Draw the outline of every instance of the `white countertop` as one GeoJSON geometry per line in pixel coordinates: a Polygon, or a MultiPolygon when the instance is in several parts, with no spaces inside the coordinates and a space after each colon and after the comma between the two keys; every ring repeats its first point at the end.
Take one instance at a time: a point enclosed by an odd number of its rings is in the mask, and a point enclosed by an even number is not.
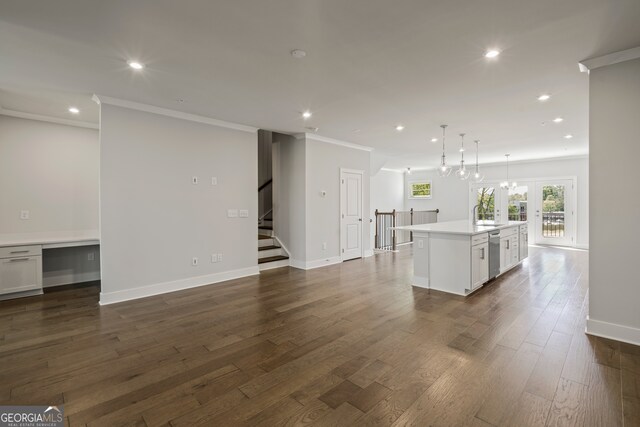
{"type": "Polygon", "coordinates": [[[99,244],[100,235],[98,230],[84,230],[80,231],[65,231],[49,232],[27,233],[16,233],[0,234],[0,247],[34,245],[43,245],[44,248],[49,248],[73,246],[79,246],[99,244]]]}
{"type": "Polygon", "coordinates": [[[508,223],[495,225],[474,225],[468,220],[462,220],[458,221],[454,221],[418,225],[408,226],[391,227],[391,229],[406,231],[410,231],[416,233],[423,233],[427,234],[431,233],[444,234],[475,235],[505,228],[522,225],[528,223],[525,221],[509,221],[508,223]]]}

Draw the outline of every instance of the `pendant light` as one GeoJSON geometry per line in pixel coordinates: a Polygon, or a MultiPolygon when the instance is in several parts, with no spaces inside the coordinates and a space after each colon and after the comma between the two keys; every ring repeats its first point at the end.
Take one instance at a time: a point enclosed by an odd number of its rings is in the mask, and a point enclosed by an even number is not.
{"type": "Polygon", "coordinates": [[[464,158],[464,138],[465,134],[461,133],[460,135],[461,139],[461,146],[460,150],[461,156],[460,166],[458,170],[456,171],[456,175],[459,179],[464,180],[468,179],[470,175],[470,171],[466,168],[464,158]]]}
{"type": "Polygon", "coordinates": [[[443,131],[442,142],[442,153],[440,167],[439,165],[438,172],[439,176],[444,177],[446,177],[450,175],[451,171],[451,167],[446,164],[445,145],[445,133],[447,125],[445,124],[444,124],[439,127],[441,127],[443,131]]]}
{"type": "Polygon", "coordinates": [[[514,189],[517,187],[517,183],[515,181],[511,182],[509,180],[509,160],[510,154],[505,154],[506,159],[507,173],[507,179],[500,184],[501,189],[514,189]]]}
{"type": "Polygon", "coordinates": [[[473,178],[475,182],[479,183],[483,181],[484,177],[482,173],[480,173],[479,166],[478,158],[479,152],[479,140],[475,140],[476,150],[476,156],[475,173],[473,174],[473,178]]]}

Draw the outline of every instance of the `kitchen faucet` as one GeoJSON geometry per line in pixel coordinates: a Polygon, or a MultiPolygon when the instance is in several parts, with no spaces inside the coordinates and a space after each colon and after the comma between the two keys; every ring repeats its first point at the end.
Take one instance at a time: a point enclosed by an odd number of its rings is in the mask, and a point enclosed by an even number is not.
{"type": "Polygon", "coordinates": [[[478,221],[478,214],[480,205],[478,204],[476,204],[472,209],[472,213],[471,220],[473,225],[476,225],[478,221]]]}

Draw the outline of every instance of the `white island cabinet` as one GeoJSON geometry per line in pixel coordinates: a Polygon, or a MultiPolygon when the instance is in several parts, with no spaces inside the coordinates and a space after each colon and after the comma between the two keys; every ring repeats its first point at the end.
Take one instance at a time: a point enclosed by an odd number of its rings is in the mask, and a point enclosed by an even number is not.
{"type": "Polygon", "coordinates": [[[519,249],[528,243],[519,240],[526,238],[526,222],[518,221],[511,221],[507,224],[474,226],[470,221],[453,221],[448,222],[399,227],[396,230],[412,231],[413,235],[413,248],[414,266],[413,285],[465,296],[480,288],[490,280],[490,264],[496,264],[501,274],[516,266],[527,255],[527,251],[519,249]],[[500,241],[495,243],[495,250],[490,249],[489,233],[500,230],[500,241]]]}

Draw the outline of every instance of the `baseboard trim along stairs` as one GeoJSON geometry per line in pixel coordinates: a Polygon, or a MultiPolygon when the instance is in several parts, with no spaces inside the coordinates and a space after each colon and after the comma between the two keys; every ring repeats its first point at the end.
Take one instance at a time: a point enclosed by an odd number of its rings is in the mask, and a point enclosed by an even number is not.
{"type": "Polygon", "coordinates": [[[289,266],[290,264],[289,256],[278,240],[273,234],[272,227],[270,226],[259,226],[258,243],[258,267],[260,271],[289,266]]]}

